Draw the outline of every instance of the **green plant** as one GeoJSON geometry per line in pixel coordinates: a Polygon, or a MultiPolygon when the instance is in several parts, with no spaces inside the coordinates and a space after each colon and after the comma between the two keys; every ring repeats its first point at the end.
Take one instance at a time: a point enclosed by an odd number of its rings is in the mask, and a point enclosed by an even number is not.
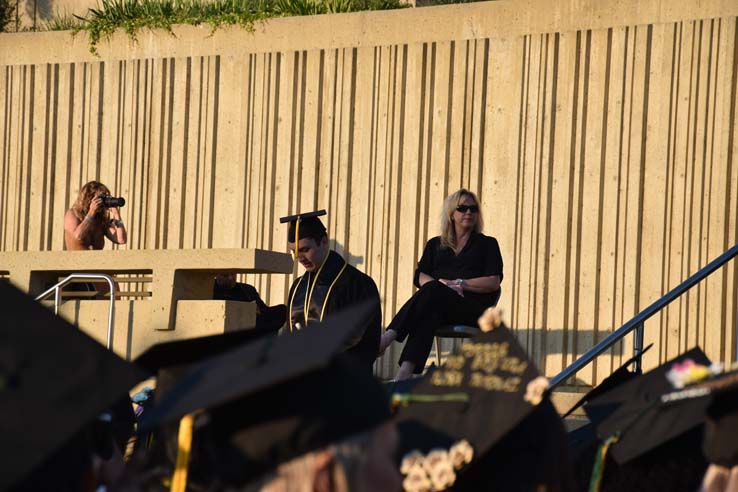
{"type": "Polygon", "coordinates": [[[14,19],[17,4],[17,0],[0,0],[0,32],[6,32],[7,27],[14,19]]]}
{"type": "Polygon", "coordinates": [[[60,19],[49,22],[46,28],[54,30],[71,28],[74,32],[85,31],[89,37],[91,53],[97,54],[97,47],[101,40],[107,38],[117,30],[122,29],[135,41],[137,31],[146,28],[160,28],[172,33],[172,27],[177,24],[199,25],[204,24],[210,25],[213,31],[225,25],[236,25],[252,31],[255,22],[273,17],[352,12],[364,10],[382,10],[402,8],[406,6],[398,0],[102,0],[98,7],[89,9],[85,16],[76,16],[74,23],[69,19],[60,19]]]}

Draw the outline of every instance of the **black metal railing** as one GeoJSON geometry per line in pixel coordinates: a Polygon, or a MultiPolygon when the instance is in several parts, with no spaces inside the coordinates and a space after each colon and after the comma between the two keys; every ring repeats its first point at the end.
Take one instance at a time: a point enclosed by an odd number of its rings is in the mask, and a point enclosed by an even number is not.
{"type": "MultiPolygon", "coordinates": [[[[644,322],[667,306],[692,287],[707,277],[716,270],[738,255],[738,243],[702,268],[683,282],[639,313],[625,324],[608,336],[550,380],[551,390],[559,385],[587,365],[599,355],[630,333],[635,330],[634,339],[634,355],[638,355],[643,348],[643,326],[644,322]]],[[[636,363],[640,364],[639,357],[636,363]]]]}

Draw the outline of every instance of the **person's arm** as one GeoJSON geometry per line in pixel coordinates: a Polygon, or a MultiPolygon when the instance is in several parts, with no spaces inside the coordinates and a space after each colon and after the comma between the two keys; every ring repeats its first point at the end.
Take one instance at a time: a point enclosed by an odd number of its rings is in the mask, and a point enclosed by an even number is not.
{"type": "Polygon", "coordinates": [[[96,227],[99,227],[97,220],[91,212],[80,221],[71,209],[65,213],[64,223],[65,231],[75,240],[82,244],[89,244],[92,233],[96,227]]]}
{"type": "Polygon", "coordinates": [[[105,234],[108,239],[112,242],[119,245],[126,244],[127,240],[127,232],[124,224],[121,218],[118,207],[114,207],[110,209],[113,220],[112,224],[106,229],[105,234]]]}
{"type": "Polygon", "coordinates": [[[433,238],[427,242],[422,255],[415,271],[413,282],[415,286],[419,288],[431,281],[435,280],[430,273],[433,272],[434,260],[434,253],[433,238]]]}
{"type": "MultiPolygon", "coordinates": [[[[346,341],[344,346],[344,350],[350,349],[358,345],[367,336],[371,336],[370,333],[376,333],[378,338],[381,334],[381,324],[382,320],[381,301],[378,290],[374,281],[369,277],[364,277],[358,276],[353,280],[347,284],[345,291],[350,294],[344,299],[337,298],[337,306],[339,305],[344,309],[353,304],[364,301],[371,301],[373,305],[372,313],[361,323],[346,341]]],[[[335,308],[337,312],[341,308],[335,308]]]]}
{"type": "Polygon", "coordinates": [[[485,265],[484,270],[488,275],[472,278],[462,280],[460,285],[463,290],[469,292],[487,294],[495,292],[500,289],[500,285],[502,280],[503,263],[499,246],[495,238],[485,238],[486,242],[486,256],[483,260],[485,265]]]}
{"type": "Polygon", "coordinates": [[[461,284],[462,290],[475,293],[492,293],[499,290],[501,280],[499,275],[493,275],[491,276],[485,276],[462,280],[461,284]]]}
{"type": "Polygon", "coordinates": [[[421,287],[427,283],[435,280],[433,277],[427,274],[422,272],[418,272],[418,283],[420,287],[421,287]]]}

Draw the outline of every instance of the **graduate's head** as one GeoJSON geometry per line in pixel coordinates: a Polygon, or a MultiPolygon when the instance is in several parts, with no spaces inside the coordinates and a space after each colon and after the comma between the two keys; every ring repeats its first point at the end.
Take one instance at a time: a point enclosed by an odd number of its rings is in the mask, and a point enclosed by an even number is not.
{"type": "Polygon", "coordinates": [[[288,233],[288,240],[287,242],[289,251],[296,251],[296,260],[309,272],[316,271],[321,265],[330,251],[330,247],[325,227],[317,216],[310,216],[299,220],[299,227],[296,220],[290,222],[288,233]],[[297,239],[297,248],[295,248],[295,242],[297,239]]]}
{"type": "MultiPolygon", "coordinates": [[[[330,247],[327,236],[324,232],[323,237],[319,239],[312,237],[301,237],[297,245],[297,260],[309,273],[318,270],[329,253],[330,247]]],[[[295,246],[294,242],[288,242],[288,247],[290,251],[295,251],[295,246]]]]}

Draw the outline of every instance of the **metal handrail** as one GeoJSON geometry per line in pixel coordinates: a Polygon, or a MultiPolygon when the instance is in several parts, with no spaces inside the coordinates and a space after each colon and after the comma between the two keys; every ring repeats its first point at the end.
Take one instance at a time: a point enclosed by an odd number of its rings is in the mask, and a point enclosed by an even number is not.
{"type": "Polygon", "coordinates": [[[738,244],[736,244],[656,301],[608,336],[550,380],[550,387],[553,389],[588,364],[596,357],[616,343],[633,330],[638,329],[641,339],[634,342],[634,349],[642,350],[643,323],[655,314],[667,306],[685,292],[708,276],[729,261],[738,255],[738,244]]]}
{"type": "Polygon", "coordinates": [[[110,295],[109,314],[107,338],[107,348],[112,351],[113,339],[112,341],[113,329],[113,323],[115,292],[115,285],[111,275],[96,273],[73,273],[68,276],[51,287],[35,298],[36,301],[41,301],[47,298],[53,291],[54,295],[54,314],[57,315],[61,296],[61,289],[73,280],[77,279],[86,280],[104,280],[108,283],[110,295]]]}

